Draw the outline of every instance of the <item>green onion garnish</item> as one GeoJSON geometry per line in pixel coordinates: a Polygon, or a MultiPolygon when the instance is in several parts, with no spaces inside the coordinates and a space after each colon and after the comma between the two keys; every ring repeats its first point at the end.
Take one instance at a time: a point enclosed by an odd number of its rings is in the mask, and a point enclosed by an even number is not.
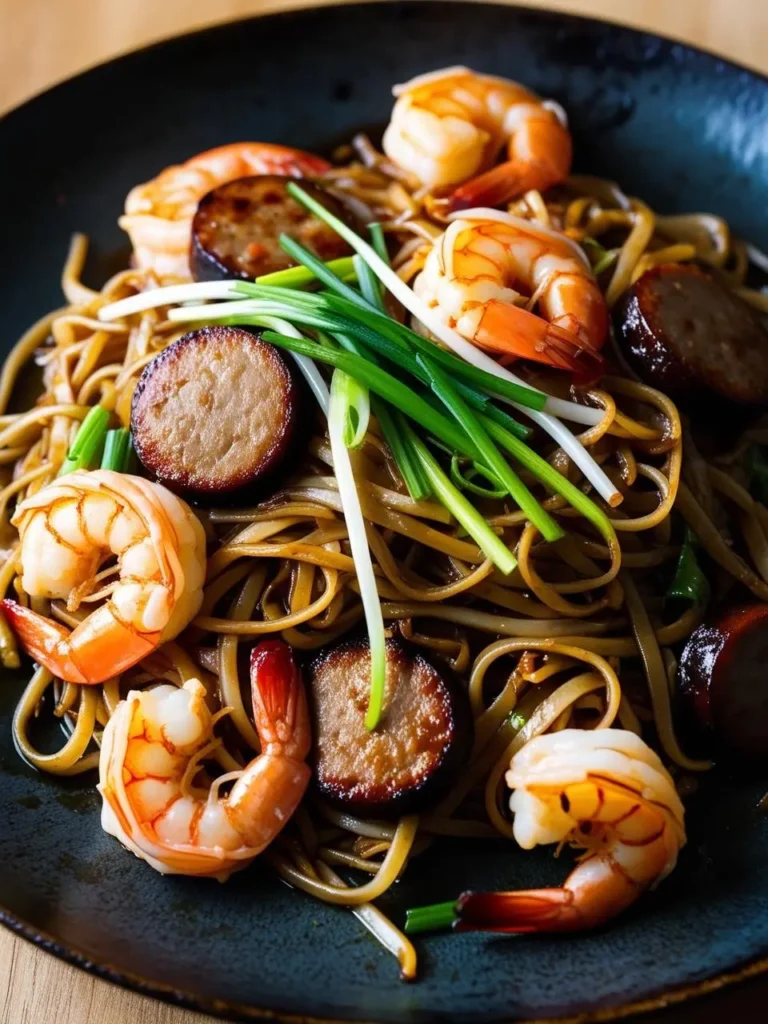
{"type": "Polygon", "coordinates": [[[417,454],[435,496],[453,515],[475,541],[486,556],[506,575],[513,571],[517,563],[513,554],[500,538],[488,525],[483,517],[455,486],[450,480],[426,446],[415,434],[407,424],[405,428],[417,454]]]}
{"type": "Polygon", "coordinates": [[[342,371],[335,371],[334,380],[338,380],[337,386],[342,398],[344,406],[343,417],[343,440],[346,447],[356,449],[362,447],[368,428],[370,413],[370,402],[368,389],[342,371]]]}
{"type": "Polygon", "coordinates": [[[454,450],[479,461],[481,457],[473,442],[462,429],[446,417],[437,412],[414,391],[367,359],[350,352],[330,350],[305,339],[292,338],[272,331],[265,331],[262,337],[265,341],[343,370],[399,409],[454,450]]]}
{"type": "Polygon", "coordinates": [[[348,396],[346,375],[337,369],[332,376],[328,417],[328,428],[336,478],[365,615],[369,638],[371,661],[371,676],[369,702],[365,722],[366,728],[374,730],[380,720],[384,700],[386,676],[386,647],[384,625],[373,566],[365,530],[365,523],[356,487],[352,466],[344,439],[348,396]]]}
{"type": "Polygon", "coordinates": [[[461,458],[454,454],[451,460],[450,477],[459,490],[468,491],[482,497],[500,499],[507,495],[507,489],[494,478],[492,472],[485,466],[473,463],[468,470],[469,475],[465,475],[461,466],[461,458]],[[483,477],[495,486],[486,487],[478,484],[474,478],[479,475],[483,477]]]}
{"type": "Polygon", "coordinates": [[[689,601],[701,607],[707,605],[710,595],[710,586],[708,580],[698,562],[695,552],[696,535],[686,526],[684,541],[680,551],[674,577],[666,593],[666,598],[675,598],[689,601]]]}
{"type": "Polygon", "coordinates": [[[406,910],[406,920],[404,928],[405,933],[409,935],[432,931],[450,929],[456,919],[456,901],[450,901],[406,910]]]}
{"type": "Polygon", "coordinates": [[[110,414],[103,406],[96,406],[90,410],[79,427],[75,438],[59,471],[58,476],[62,476],[77,470],[92,469],[99,465],[101,456],[105,441],[110,414]]]}
{"type": "MultiPolygon", "coordinates": [[[[476,368],[481,368],[496,379],[519,386],[528,391],[523,382],[510,371],[497,364],[485,353],[478,349],[445,323],[408,287],[366,241],[293,181],[286,186],[290,194],[327,224],[357,252],[361,255],[392,294],[444,344],[476,368]]],[[[567,428],[551,413],[531,407],[529,415],[559,443],[582,471],[605,501],[612,505],[621,501],[620,492],[600,466],[567,428]]],[[[564,414],[569,405],[544,397],[545,405],[564,414]]],[[[525,402],[512,399],[519,406],[526,406],[525,402]]],[[[502,393],[497,383],[495,393],[502,393]]]]}
{"type": "MultiPolygon", "coordinates": [[[[320,281],[333,291],[342,296],[348,301],[355,305],[365,303],[360,295],[352,288],[341,280],[340,276],[336,273],[331,263],[325,263],[294,239],[285,234],[281,234],[279,241],[281,248],[294,259],[315,279],[320,281]]],[[[344,258],[351,261],[353,272],[356,272],[357,266],[355,262],[356,256],[344,258]]],[[[262,279],[256,281],[256,286],[263,286],[266,282],[262,279]]]]}
{"type": "Polygon", "coordinates": [[[618,258],[618,250],[609,250],[605,248],[593,238],[589,237],[585,237],[581,243],[582,247],[590,250],[594,259],[592,263],[592,270],[596,277],[613,264],[618,258]]]}
{"type": "Polygon", "coordinates": [[[616,535],[612,523],[602,510],[576,486],[540,456],[506,429],[488,416],[481,414],[480,419],[488,433],[496,442],[542,482],[548,488],[565,499],[569,504],[594,525],[610,546],[616,543],[616,535]]]}
{"type": "Polygon", "coordinates": [[[114,429],[107,432],[100,468],[122,473],[129,473],[133,467],[133,453],[131,433],[127,428],[114,429]]]}
{"type": "MultiPolygon", "coordinates": [[[[300,288],[312,283],[316,283],[319,276],[315,274],[304,265],[300,265],[271,273],[255,278],[255,284],[279,287],[289,289],[300,288]]],[[[347,256],[326,262],[318,261],[329,271],[343,280],[354,280],[355,274],[353,257],[347,256]]]]}
{"type": "Polygon", "coordinates": [[[547,541],[552,542],[563,537],[564,532],[551,516],[544,510],[503,457],[478,419],[453,386],[448,376],[428,356],[420,355],[416,357],[427,373],[433,390],[471,438],[481,455],[481,461],[491,469],[495,477],[506,487],[509,494],[547,541]]]}

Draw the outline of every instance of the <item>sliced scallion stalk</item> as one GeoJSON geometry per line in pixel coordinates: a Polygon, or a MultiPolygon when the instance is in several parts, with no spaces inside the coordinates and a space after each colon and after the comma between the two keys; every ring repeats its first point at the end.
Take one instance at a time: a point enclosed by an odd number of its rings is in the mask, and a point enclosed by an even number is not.
{"type": "Polygon", "coordinates": [[[342,434],[344,443],[347,448],[358,449],[363,445],[368,428],[370,413],[370,401],[368,389],[356,380],[341,371],[336,370],[334,376],[340,397],[344,404],[343,419],[343,430],[342,434]]]}
{"type": "Polygon", "coordinates": [[[564,533],[560,526],[545,510],[505,460],[481,423],[453,386],[447,374],[428,357],[420,354],[417,358],[427,373],[433,390],[472,440],[481,454],[482,463],[488,466],[513,499],[547,541],[552,542],[563,537],[564,533]]]}
{"type": "Polygon", "coordinates": [[[591,499],[540,456],[502,426],[483,414],[480,414],[480,419],[491,437],[553,492],[558,494],[597,528],[610,546],[616,543],[616,536],[614,528],[608,517],[591,499]]]}
{"type": "Polygon", "coordinates": [[[87,470],[97,467],[100,463],[101,456],[105,442],[110,414],[107,409],[99,405],[91,409],[80,425],[73,442],[59,471],[58,476],[62,476],[78,470],[87,470]]]}
{"type": "MultiPolygon", "coordinates": [[[[290,194],[336,231],[357,253],[361,255],[392,294],[443,343],[467,361],[497,377],[523,386],[523,382],[510,371],[499,365],[444,323],[378,255],[370,245],[293,181],[286,186],[290,194]]],[[[613,506],[621,501],[621,495],[610,479],[576,438],[555,416],[535,409],[524,410],[559,443],[605,500],[613,506]]]]}
{"type": "Polygon", "coordinates": [[[410,419],[414,420],[449,446],[453,450],[479,461],[481,457],[474,443],[462,428],[435,410],[410,388],[366,359],[350,352],[329,350],[305,339],[293,338],[267,330],[262,337],[265,341],[343,370],[399,409],[410,419]]]}
{"type": "MultiPolygon", "coordinates": [[[[243,293],[237,289],[237,281],[210,281],[206,282],[193,282],[148,290],[104,306],[98,312],[98,318],[106,322],[161,306],[167,306],[194,301],[239,298],[243,293]]],[[[276,287],[285,292],[291,289],[300,288],[317,281],[317,276],[306,266],[300,265],[255,278],[255,285],[276,287]]],[[[353,257],[347,256],[321,264],[341,280],[355,279],[353,257]]]]}
{"type": "Polygon", "coordinates": [[[472,477],[465,475],[461,468],[461,458],[455,454],[451,460],[450,478],[459,490],[468,491],[482,497],[500,499],[507,495],[507,489],[498,482],[487,467],[473,463],[470,469],[472,477]],[[477,483],[473,478],[479,474],[494,484],[494,487],[485,487],[477,483]]]}
{"type": "Polygon", "coordinates": [[[411,443],[421,462],[435,497],[447,508],[499,570],[507,576],[518,565],[514,555],[488,525],[483,517],[449,479],[424,443],[415,434],[409,426],[405,426],[411,443]]]}
{"type": "Polygon", "coordinates": [[[386,678],[386,648],[384,624],[372,561],[365,531],[365,523],[355,483],[352,466],[344,439],[346,412],[346,386],[342,376],[335,370],[331,383],[328,429],[336,476],[369,636],[371,667],[370,693],[365,725],[370,730],[375,729],[380,719],[383,707],[386,678]]]}
{"type": "Polygon", "coordinates": [[[456,902],[454,901],[407,909],[404,929],[405,933],[409,935],[432,931],[450,929],[457,918],[456,911],[456,902]]]}
{"type": "Polygon", "coordinates": [[[126,427],[107,431],[101,463],[101,468],[121,473],[129,473],[133,467],[133,453],[131,433],[126,427]]]}

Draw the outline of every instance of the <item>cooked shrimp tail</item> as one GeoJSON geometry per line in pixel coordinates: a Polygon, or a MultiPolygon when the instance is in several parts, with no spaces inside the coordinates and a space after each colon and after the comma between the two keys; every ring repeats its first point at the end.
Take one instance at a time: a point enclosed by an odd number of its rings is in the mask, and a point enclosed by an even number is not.
{"type": "Polygon", "coordinates": [[[657,755],[634,733],[611,729],[589,731],[570,729],[532,739],[513,759],[506,780],[514,791],[509,804],[515,814],[514,834],[520,846],[528,850],[538,844],[566,842],[584,851],[578,864],[560,888],[488,893],[465,893],[458,902],[458,930],[485,930],[503,932],[560,932],[595,928],[630,906],[644,890],[656,886],[674,867],[685,838],[682,806],[670,777],[657,755]]]}
{"type": "Polygon", "coordinates": [[[612,868],[607,861],[590,859],[575,869],[564,886],[560,888],[489,893],[464,893],[457,903],[459,921],[456,927],[459,931],[478,930],[507,933],[556,932],[586,930],[603,924],[634,902],[643,889],[627,876],[612,868]]]}
{"type": "Polygon", "coordinates": [[[570,331],[522,308],[496,300],[491,300],[486,305],[474,339],[478,346],[495,352],[544,363],[559,369],[569,370],[580,377],[591,378],[599,376],[604,362],[600,353],[582,340],[577,332],[570,331]]]}
{"type": "Polygon", "coordinates": [[[522,129],[511,136],[509,147],[509,159],[501,164],[461,185],[453,193],[448,204],[451,210],[461,210],[479,206],[500,206],[532,189],[543,191],[563,181],[569,175],[572,158],[572,146],[570,134],[551,110],[540,108],[545,116],[539,119],[530,118],[522,129]]]}
{"type": "Polygon", "coordinates": [[[268,640],[256,647],[251,658],[251,683],[256,729],[262,749],[243,770],[195,785],[201,763],[220,743],[214,735],[215,718],[207,707],[204,688],[198,680],[188,680],[181,689],[166,684],[145,691],[132,691],[118,706],[105,728],[100,757],[100,791],[103,798],[102,827],[131,851],[161,873],[212,876],[222,880],[251,861],[273,841],[291,817],[305,794],[311,772],[305,761],[312,741],[304,686],[290,648],[281,641],[268,640]],[[220,795],[220,786],[237,779],[229,795],[220,795]]]}
{"type": "Polygon", "coordinates": [[[87,630],[78,628],[74,631],[27,608],[10,599],[3,599],[2,607],[22,647],[34,661],[52,668],[60,678],[81,684],[102,682],[101,669],[108,665],[110,676],[117,675],[152,652],[157,645],[157,637],[152,634],[141,635],[114,620],[108,613],[96,612],[89,618],[87,630]]]}
{"type": "Polygon", "coordinates": [[[262,745],[262,753],[249,766],[234,786],[228,802],[228,819],[252,848],[263,848],[269,844],[298,806],[309,780],[310,770],[304,761],[310,750],[310,728],[306,698],[299,671],[289,647],[281,641],[267,640],[258,645],[251,655],[251,678],[254,719],[262,745]],[[263,806],[272,806],[273,814],[263,814],[263,806]]]}

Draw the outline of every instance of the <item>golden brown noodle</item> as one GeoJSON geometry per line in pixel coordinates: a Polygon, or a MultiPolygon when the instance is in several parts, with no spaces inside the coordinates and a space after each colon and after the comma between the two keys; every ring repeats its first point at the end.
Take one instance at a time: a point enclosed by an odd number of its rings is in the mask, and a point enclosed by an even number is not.
{"type": "MultiPolygon", "coordinates": [[[[678,552],[684,521],[691,525],[711,559],[760,598],[768,601],[768,512],[747,493],[728,465],[708,468],[710,491],[724,499],[732,527],[743,538],[745,559],[735,552],[691,488],[683,480],[683,430],[676,407],[666,396],[625,376],[612,375],[582,397],[603,413],[579,438],[621,491],[621,506],[611,509],[591,494],[613,524],[599,533],[559,497],[548,495],[528,473],[520,473],[548,510],[568,527],[567,538],[548,545],[520,511],[502,500],[482,500],[485,519],[517,555],[519,568],[505,579],[457,527],[441,504],[412,501],[374,424],[354,464],[384,612],[389,627],[467,672],[476,736],[471,762],[460,783],[427,817],[402,819],[397,825],[362,821],[309,800],[266,856],[281,878],[323,900],[348,906],[399,960],[404,977],[415,974],[414,947],[372,903],[437,835],[483,836],[512,834],[501,788],[511,755],[539,732],[576,725],[595,729],[617,721],[636,732],[651,714],[666,757],[688,771],[708,767],[685,756],[675,736],[670,708],[671,645],[687,637],[701,619],[695,606],[666,621],[660,598],[678,552]],[[624,660],[641,659],[649,688],[643,700],[622,692],[619,677],[624,660]],[[349,885],[331,866],[372,876],[361,885],[349,885]]],[[[212,546],[201,613],[181,637],[123,675],[98,686],[63,685],[38,667],[18,703],[13,729],[18,750],[36,768],[61,775],[87,771],[97,766],[100,732],[127,689],[200,676],[214,707],[229,710],[209,753],[226,773],[240,768],[259,747],[237,665],[242,640],[279,632],[292,646],[310,651],[349,631],[363,616],[328,442],[319,426],[305,463],[279,494],[253,509],[213,509],[200,516],[212,546]],[[56,753],[41,753],[30,738],[30,727],[49,690],[66,734],[56,753]]],[[[15,504],[55,478],[78,423],[97,402],[128,426],[133,388],[144,366],[181,334],[157,309],[105,325],[95,316],[101,306],[163,282],[150,272],[123,270],[96,292],[80,281],[87,241],[75,236],[61,280],[68,305],[42,318],[18,341],[0,373],[0,590],[72,626],[109,589],[109,571],[67,604],[30,598],[23,591],[17,565],[17,536],[9,521],[15,504]],[[22,372],[34,356],[43,373],[42,392],[33,408],[9,413],[8,404],[22,372]]],[[[609,305],[647,268],[664,261],[697,259],[720,269],[733,286],[761,305],[765,298],[746,288],[747,252],[719,218],[704,214],[662,218],[606,180],[575,176],[550,194],[527,193],[510,211],[566,233],[578,243],[588,237],[610,247],[604,286],[609,305]]],[[[359,160],[329,172],[324,183],[366,217],[376,217],[395,246],[394,267],[409,282],[422,267],[432,240],[443,230],[439,205],[361,137],[353,143],[359,160]]],[[[563,451],[551,446],[541,449],[552,465],[589,493],[589,486],[563,451]]],[[[0,620],[0,658],[5,666],[19,666],[15,642],[4,620],[0,620]]],[[[563,379],[552,376],[544,382],[556,392],[563,379]]]]}

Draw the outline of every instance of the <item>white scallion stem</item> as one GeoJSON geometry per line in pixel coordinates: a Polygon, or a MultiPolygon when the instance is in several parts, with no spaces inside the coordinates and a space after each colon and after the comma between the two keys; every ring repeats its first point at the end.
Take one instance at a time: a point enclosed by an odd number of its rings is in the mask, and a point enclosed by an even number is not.
{"type": "Polygon", "coordinates": [[[366,722],[367,728],[374,729],[378,723],[383,703],[386,669],[386,653],[384,624],[372,561],[366,535],[364,519],[348,450],[344,442],[345,405],[342,380],[337,369],[332,377],[330,410],[328,417],[328,429],[336,479],[346,524],[369,636],[371,664],[371,690],[366,722]]]}
{"type": "Polygon", "coordinates": [[[197,300],[225,299],[233,297],[238,298],[240,293],[235,290],[236,281],[210,281],[166,286],[145,291],[102,307],[97,314],[99,320],[107,322],[155,308],[197,300]]]}

